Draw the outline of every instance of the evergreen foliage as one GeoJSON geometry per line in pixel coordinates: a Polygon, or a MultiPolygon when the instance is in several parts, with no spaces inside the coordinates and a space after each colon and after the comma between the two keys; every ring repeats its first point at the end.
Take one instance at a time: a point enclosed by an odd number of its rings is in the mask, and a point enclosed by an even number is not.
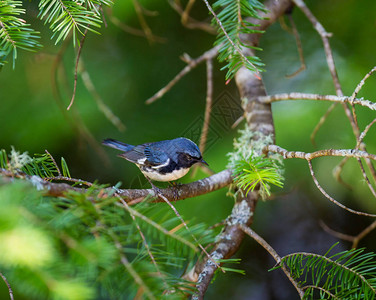
{"type": "Polygon", "coordinates": [[[17,57],[17,50],[21,49],[29,51],[35,51],[42,47],[38,41],[39,37],[39,33],[31,28],[19,15],[25,14],[25,9],[22,8],[22,1],[14,0],[4,0],[0,2],[0,68],[7,62],[6,59],[9,54],[12,53],[13,68],[15,65],[15,61],[17,57]]]}
{"type": "Polygon", "coordinates": [[[250,48],[257,50],[262,50],[259,48],[250,46],[244,43],[241,39],[241,34],[258,33],[263,33],[261,31],[254,29],[255,25],[247,20],[247,18],[260,18],[258,12],[259,11],[265,11],[263,4],[257,0],[241,0],[237,1],[227,0],[218,0],[213,5],[213,9],[218,12],[212,21],[218,27],[218,35],[215,44],[222,44],[218,58],[219,62],[225,62],[225,66],[221,69],[227,69],[226,80],[231,79],[239,69],[243,66],[253,72],[257,73],[263,71],[262,66],[264,65],[257,56],[245,55],[241,53],[243,47],[250,48]]]}
{"type": "Polygon", "coordinates": [[[362,249],[353,249],[341,252],[328,256],[334,245],[324,256],[310,253],[296,253],[283,257],[279,265],[285,264],[290,270],[292,277],[299,282],[299,285],[304,288],[305,292],[304,299],[346,299],[350,300],[371,299],[376,299],[376,254],[371,252],[367,253],[362,249]]]}
{"type": "Polygon", "coordinates": [[[278,187],[283,187],[283,179],[278,171],[278,167],[272,159],[262,156],[254,156],[252,152],[248,159],[244,158],[235,162],[233,169],[234,180],[238,187],[245,190],[247,195],[248,191],[252,191],[259,185],[262,190],[270,197],[270,188],[269,183],[278,187]]]}
{"type": "MultiPolygon", "coordinates": [[[[39,3],[39,13],[38,17],[44,20],[49,26],[53,33],[52,38],[56,39],[55,43],[65,39],[72,34],[73,40],[73,44],[79,43],[79,35],[83,36],[87,30],[98,34],[97,29],[101,27],[102,21],[102,12],[100,8],[103,6],[108,6],[112,4],[112,0],[41,0],[39,3]]],[[[38,51],[43,46],[37,41],[40,37],[38,32],[32,29],[24,20],[20,18],[20,14],[25,14],[25,10],[22,6],[22,1],[16,0],[5,0],[0,2],[0,67],[6,63],[7,56],[12,53],[14,67],[18,49],[30,51],[38,51]]]]}
{"type": "Polygon", "coordinates": [[[229,153],[229,162],[228,167],[233,171],[234,181],[238,188],[245,190],[247,193],[254,190],[258,186],[260,187],[259,191],[262,198],[264,199],[270,195],[270,184],[274,185],[278,187],[283,187],[282,164],[281,156],[277,154],[272,154],[267,157],[262,153],[264,147],[267,145],[272,143],[272,137],[259,134],[256,135],[246,127],[244,130],[239,130],[240,136],[234,140],[234,152],[229,153]]]}
{"type": "Polygon", "coordinates": [[[52,38],[56,37],[56,43],[63,39],[66,39],[71,32],[73,36],[73,43],[80,42],[77,38],[77,33],[84,34],[85,29],[95,33],[99,33],[92,27],[100,28],[102,23],[100,11],[99,11],[98,7],[102,5],[110,5],[113,1],[105,0],[92,1],[90,0],[71,1],[55,0],[40,0],[39,7],[40,10],[39,17],[45,20],[45,23],[50,23],[50,28],[53,32],[52,38]]]}
{"type": "MultiPolygon", "coordinates": [[[[204,246],[214,241],[214,233],[204,224],[196,224],[191,221],[189,231],[181,224],[180,220],[168,206],[155,204],[145,201],[131,207],[120,204],[114,192],[104,192],[103,186],[94,185],[83,193],[71,192],[60,198],[43,196],[28,180],[15,180],[11,183],[4,183],[0,176],[0,271],[7,276],[14,290],[30,299],[94,299],[99,295],[104,298],[119,299],[127,295],[126,299],[132,299],[139,292],[149,299],[159,298],[165,293],[166,298],[181,298],[183,292],[188,293],[195,291],[190,283],[180,278],[184,267],[199,254],[197,244],[192,235],[204,246]]],[[[29,175],[48,177],[61,173],[50,155],[46,154],[31,158],[25,153],[20,153],[14,150],[8,156],[4,150],[0,150],[0,166],[17,174],[24,172],[29,175]]]]}

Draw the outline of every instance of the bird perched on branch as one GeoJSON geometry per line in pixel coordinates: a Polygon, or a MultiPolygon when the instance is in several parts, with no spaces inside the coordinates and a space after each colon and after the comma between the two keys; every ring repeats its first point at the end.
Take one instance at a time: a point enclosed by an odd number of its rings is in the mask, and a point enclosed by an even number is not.
{"type": "Polygon", "coordinates": [[[164,182],[176,180],[186,175],[191,167],[197,163],[202,163],[208,165],[203,159],[200,151],[197,145],[189,139],[180,137],[172,140],[166,140],[157,142],[141,144],[136,146],[127,144],[113,139],[107,139],[103,140],[102,144],[124,152],[118,155],[119,156],[137,165],[141,171],[152,185],[153,189],[156,187],[152,184],[151,180],[164,182]]]}

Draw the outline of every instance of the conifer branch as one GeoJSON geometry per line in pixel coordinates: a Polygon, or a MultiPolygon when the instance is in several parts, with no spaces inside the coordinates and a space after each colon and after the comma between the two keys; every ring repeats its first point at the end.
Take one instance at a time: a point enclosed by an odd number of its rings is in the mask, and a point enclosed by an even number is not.
{"type": "Polygon", "coordinates": [[[25,14],[25,9],[22,8],[22,1],[14,0],[5,0],[0,2],[0,45],[1,49],[0,54],[0,67],[4,65],[7,62],[5,60],[10,53],[13,53],[12,57],[13,63],[13,69],[15,66],[15,61],[17,57],[17,49],[21,49],[34,52],[38,50],[43,46],[37,41],[40,37],[38,32],[32,29],[28,23],[19,17],[21,14],[25,14]]]}
{"type": "Polygon", "coordinates": [[[283,271],[293,285],[297,291],[301,299],[302,299],[304,295],[304,291],[300,288],[298,283],[291,275],[289,271],[285,265],[280,263],[282,259],[275,250],[260,236],[249,227],[243,226],[245,225],[240,225],[240,227],[246,234],[252,238],[268,252],[273,258],[276,262],[278,264],[280,264],[283,271]]]}

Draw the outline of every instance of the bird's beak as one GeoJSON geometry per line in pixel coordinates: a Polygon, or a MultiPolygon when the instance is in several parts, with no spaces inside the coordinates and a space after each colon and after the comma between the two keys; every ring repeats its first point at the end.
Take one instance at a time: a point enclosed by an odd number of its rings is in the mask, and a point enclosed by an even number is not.
{"type": "Polygon", "coordinates": [[[202,159],[201,158],[200,162],[208,166],[210,165],[205,161],[202,159]]]}

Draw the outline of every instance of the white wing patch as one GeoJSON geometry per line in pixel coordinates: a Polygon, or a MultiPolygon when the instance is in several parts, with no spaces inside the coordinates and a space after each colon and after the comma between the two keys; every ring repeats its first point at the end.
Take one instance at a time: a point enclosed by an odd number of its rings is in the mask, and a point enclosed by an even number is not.
{"type": "Polygon", "coordinates": [[[147,158],[145,157],[137,160],[137,164],[142,165],[144,164],[147,158]]]}
{"type": "Polygon", "coordinates": [[[170,159],[168,158],[166,162],[163,164],[156,166],[152,166],[152,169],[158,169],[166,166],[170,163],[170,159]]]}

